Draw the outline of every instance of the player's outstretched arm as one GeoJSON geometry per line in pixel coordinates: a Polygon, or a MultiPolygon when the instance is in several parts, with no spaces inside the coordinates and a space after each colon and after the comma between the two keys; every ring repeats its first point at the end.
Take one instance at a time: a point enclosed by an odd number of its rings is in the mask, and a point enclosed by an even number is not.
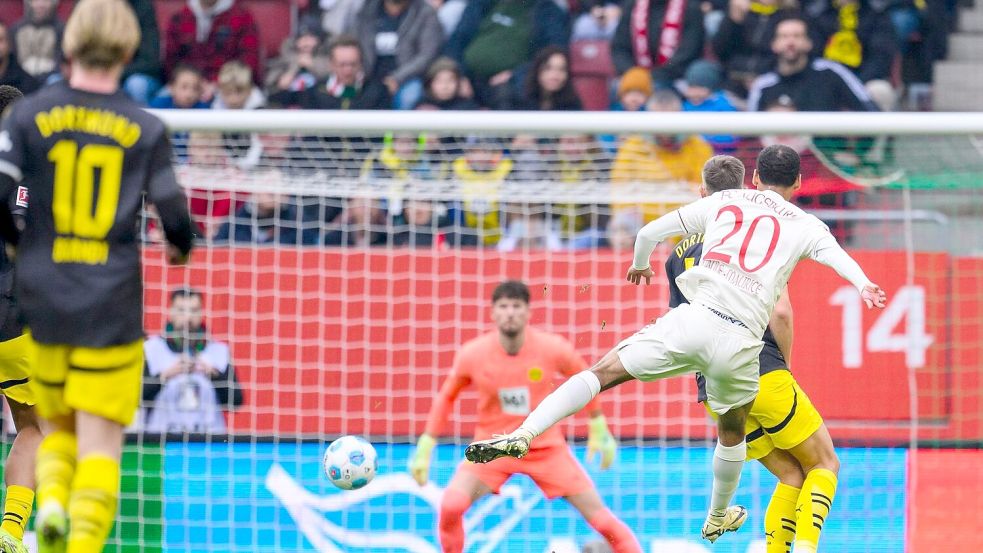
{"type": "Polygon", "coordinates": [[[856,261],[838,244],[833,236],[827,232],[818,242],[816,246],[809,255],[812,259],[833,269],[843,278],[856,287],[868,308],[878,307],[883,308],[886,302],[886,293],[877,285],[870,280],[856,261]]]}
{"type": "Polygon", "coordinates": [[[650,284],[653,273],[650,266],[650,258],[658,243],[670,237],[685,234],[686,229],[677,210],[662,216],[646,225],[638,232],[635,242],[633,263],[628,272],[627,281],[637,285],[644,279],[646,284],[650,284]]]}
{"type": "Polygon", "coordinates": [[[452,374],[443,384],[429,411],[425,431],[418,439],[416,449],[410,460],[409,470],[415,481],[421,486],[425,485],[429,478],[429,471],[432,452],[436,444],[436,437],[440,432],[447,418],[460,391],[469,384],[471,378],[457,374],[452,374]]]}

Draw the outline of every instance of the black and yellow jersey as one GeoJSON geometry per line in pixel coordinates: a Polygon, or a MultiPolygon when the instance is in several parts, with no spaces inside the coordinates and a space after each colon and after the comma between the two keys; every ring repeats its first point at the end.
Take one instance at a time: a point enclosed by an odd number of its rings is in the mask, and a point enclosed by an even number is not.
{"type": "MultiPolygon", "coordinates": [[[[665,262],[665,269],[669,284],[669,308],[674,308],[683,303],[689,303],[676,284],[676,277],[699,263],[702,254],[703,242],[703,234],[691,234],[677,244],[665,262]]],[[[778,370],[788,370],[786,362],[770,329],[766,328],[762,340],[764,344],[759,357],[759,376],[778,370]]],[[[705,401],[706,397],[704,381],[701,374],[697,374],[698,392],[698,401],[705,401]]]]}
{"type": "Polygon", "coordinates": [[[64,82],[46,88],[17,102],[0,129],[0,192],[6,200],[17,188],[17,182],[28,189],[30,197],[22,235],[10,234],[9,211],[4,209],[0,229],[8,240],[19,240],[16,275],[18,300],[35,339],[40,343],[100,347],[129,343],[142,337],[143,319],[139,219],[145,197],[156,206],[168,241],[186,254],[192,246],[193,228],[184,195],[177,182],[171,164],[171,148],[163,122],[138,107],[122,92],[101,94],[74,89],[64,82]]]}

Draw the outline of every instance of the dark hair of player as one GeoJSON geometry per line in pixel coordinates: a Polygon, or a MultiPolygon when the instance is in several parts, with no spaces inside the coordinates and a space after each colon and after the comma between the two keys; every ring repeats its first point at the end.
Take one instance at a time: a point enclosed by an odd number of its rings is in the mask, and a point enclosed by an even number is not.
{"type": "Polygon", "coordinates": [[[522,301],[527,304],[530,302],[530,291],[526,284],[517,280],[508,280],[499,284],[494,290],[492,294],[492,304],[496,303],[499,299],[514,299],[522,301]]]}
{"type": "Polygon", "coordinates": [[[15,101],[23,97],[23,93],[15,87],[8,85],[0,85],[0,116],[3,116],[7,108],[15,101]]]}
{"type": "Polygon", "coordinates": [[[742,188],[745,174],[745,169],[743,163],[735,157],[726,155],[718,155],[710,158],[705,164],[702,171],[704,183],[708,194],[712,194],[722,190],[742,188]]]}
{"type": "Polygon", "coordinates": [[[772,186],[788,187],[794,185],[800,174],[800,158],[798,153],[788,146],[777,144],[765,148],[758,155],[756,165],[758,176],[762,184],[772,186]]]}
{"type": "Polygon", "coordinates": [[[199,291],[194,288],[182,287],[173,290],[170,295],[170,301],[173,302],[177,298],[197,298],[201,300],[203,296],[199,291]]]}

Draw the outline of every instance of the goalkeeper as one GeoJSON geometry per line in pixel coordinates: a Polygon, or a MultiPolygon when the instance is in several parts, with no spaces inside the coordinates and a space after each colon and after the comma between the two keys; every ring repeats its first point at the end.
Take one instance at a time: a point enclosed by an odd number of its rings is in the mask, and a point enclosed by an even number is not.
{"type": "MultiPolygon", "coordinates": [[[[491,317],[498,328],[464,344],[456,356],[452,370],[431,407],[425,432],[420,438],[409,469],[420,486],[427,483],[431,455],[435,442],[459,392],[470,384],[477,388],[479,413],[475,439],[485,439],[514,428],[547,395],[555,388],[559,379],[585,370],[587,366],[568,341],[559,336],[527,327],[530,312],[528,287],[520,281],[506,281],[497,286],[492,295],[491,317]]],[[[615,553],[640,553],[641,549],[634,535],[603,503],[592,482],[574,457],[558,427],[543,434],[523,460],[505,458],[489,464],[462,462],[443,494],[439,518],[439,536],[443,553],[461,553],[464,547],[463,515],[475,501],[489,493],[497,493],[508,478],[515,474],[529,475],[548,498],[563,497],[606,539],[615,553]]],[[[587,406],[591,415],[588,445],[588,461],[600,453],[601,468],[607,469],[613,462],[617,445],[608,428],[596,399],[587,406]]]]}
{"type": "MultiPolygon", "coordinates": [[[[779,479],[765,513],[766,553],[787,553],[793,545],[796,553],[815,552],[836,491],[839,464],[830,435],[819,413],[792,376],[786,361],[790,356],[792,341],[792,309],[786,288],[779,298],[762,339],[764,343],[759,359],[760,389],[746,421],[747,460],[757,460],[779,479]]],[[[703,251],[703,234],[692,234],[681,241],[667,258],[665,268],[669,283],[670,309],[688,301],[675,282],[676,277],[700,262],[703,251]]],[[[730,156],[715,156],[704,167],[702,192],[704,196],[728,189],[743,188],[744,167],[740,161],[730,156]]],[[[705,378],[697,373],[698,400],[706,405],[705,378]]]]}

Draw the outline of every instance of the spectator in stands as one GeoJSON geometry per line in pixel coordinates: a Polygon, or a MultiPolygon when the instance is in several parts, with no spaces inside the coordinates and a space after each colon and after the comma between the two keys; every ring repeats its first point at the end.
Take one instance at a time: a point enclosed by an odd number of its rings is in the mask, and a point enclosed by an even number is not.
{"type": "Polygon", "coordinates": [[[574,17],[573,27],[570,39],[571,43],[580,40],[603,40],[608,41],[612,40],[621,16],[621,9],[619,3],[609,0],[588,0],[580,4],[581,12],[574,17]]]}
{"type": "Polygon", "coordinates": [[[773,103],[781,96],[788,96],[800,111],[879,111],[862,83],[849,69],[838,63],[823,59],[814,59],[810,56],[814,45],[809,37],[807,23],[800,15],[790,13],[782,15],[776,25],[772,48],[777,58],[774,71],[764,74],[754,81],[748,97],[748,111],[758,111],[773,103]]]}
{"type": "Polygon", "coordinates": [[[522,87],[514,89],[511,98],[498,107],[502,109],[552,111],[578,111],[582,109],[582,105],[570,79],[569,58],[565,50],[555,46],[548,46],[537,53],[528,72],[522,87]]]}
{"type": "Polygon", "coordinates": [[[40,85],[37,80],[23,69],[20,65],[16,57],[12,52],[9,34],[6,26],[0,23],[0,85],[9,85],[21,90],[24,94],[28,94],[36,90],[40,85]]]}
{"type": "Polygon", "coordinates": [[[452,180],[459,184],[462,198],[455,218],[456,226],[460,231],[459,235],[452,237],[457,245],[472,246],[496,246],[501,237],[502,229],[502,215],[499,203],[503,185],[510,176],[513,168],[513,161],[506,153],[500,140],[489,136],[473,135],[467,138],[464,145],[464,153],[451,163],[450,175],[452,180]]]}
{"type": "Polygon", "coordinates": [[[368,79],[364,71],[360,42],[354,37],[343,35],[332,40],[328,48],[331,74],[316,86],[300,92],[288,91],[278,93],[272,98],[285,106],[296,105],[304,109],[391,109],[392,102],[386,88],[380,81],[368,79]]]}
{"type": "Polygon", "coordinates": [[[252,13],[232,0],[188,0],[188,5],[172,16],[166,31],[165,71],[169,74],[181,62],[197,67],[208,82],[215,82],[222,66],[230,61],[237,60],[248,66],[257,82],[260,74],[260,48],[259,29],[252,13]]]}
{"type": "Polygon", "coordinates": [[[311,25],[320,27],[326,35],[329,40],[350,32],[354,27],[356,18],[363,5],[364,0],[311,0],[305,13],[301,14],[300,25],[305,27],[311,25]]]}
{"type": "Polygon", "coordinates": [[[135,101],[143,105],[148,105],[154,98],[161,86],[160,38],[156,15],[151,0],[128,0],[135,13],[140,27],[141,40],[132,60],[126,65],[122,78],[124,91],[135,101]]]}
{"type": "Polygon", "coordinates": [[[528,65],[538,51],[548,46],[566,46],[569,38],[569,23],[567,13],[553,0],[471,0],[464,11],[460,23],[445,45],[445,53],[462,64],[474,87],[477,101],[482,105],[491,106],[511,92],[510,86],[523,82],[528,65]]]}
{"type": "MultiPolygon", "coordinates": [[[[624,73],[618,82],[617,99],[611,106],[612,111],[644,111],[653,91],[651,72],[647,69],[640,67],[633,67],[624,73]]],[[[619,136],[611,134],[607,134],[597,137],[606,152],[613,153],[617,150],[620,140],[619,136]]]]}
{"type": "MultiPolygon", "coordinates": [[[[722,70],[718,63],[707,60],[698,60],[688,67],[685,75],[683,111],[692,112],[733,112],[737,110],[729,98],[721,89],[723,82],[722,70]]],[[[733,135],[704,135],[704,139],[718,152],[731,152],[737,143],[733,135]]]]}
{"type": "Polygon", "coordinates": [[[632,67],[638,66],[651,70],[656,88],[668,88],[675,79],[680,78],[689,64],[701,56],[704,45],[703,14],[698,0],[629,0],[626,4],[612,43],[612,58],[618,74],[623,74],[632,67]]]}
{"type": "Polygon", "coordinates": [[[869,0],[813,0],[805,4],[805,12],[814,46],[813,55],[842,64],[853,71],[862,82],[867,83],[874,80],[888,81],[891,77],[892,66],[898,51],[898,43],[890,17],[884,12],[873,9],[869,0]]]}
{"type": "Polygon", "coordinates": [[[28,73],[43,83],[49,79],[56,80],[60,77],[60,64],[62,60],[61,43],[65,24],[57,17],[57,0],[26,0],[25,5],[25,13],[22,19],[13,25],[10,30],[12,49],[21,67],[28,73]]]}
{"type": "Polygon", "coordinates": [[[325,229],[324,244],[332,246],[373,246],[386,244],[388,240],[386,213],[381,200],[362,196],[355,196],[345,200],[342,211],[325,229]]]}
{"type": "MultiPolygon", "coordinates": [[[[621,190],[633,190],[648,194],[662,188],[664,183],[688,183],[695,190],[702,181],[702,166],[713,154],[713,148],[699,135],[656,135],[652,138],[635,135],[626,138],[618,150],[612,166],[611,179],[616,198],[621,190]]],[[[645,202],[646,203],[612,203],[612,211],[638,210],[647,222],[679,206],[674,204],[645,202]]],[[[648,105],[649,111],[664,112],[680,112],[683,104],[676,94],[668,90],[656,90],[648,105]]]]}
{"type": "Polygon", "coordinates": [[[593,136],[586,134],[567,134],[559,137],[555,145],[557,165],[555,174],[559,177],[559,184],[567,195],[584,199],[576,202],[569,201],[552,205],[552,212],[556,220],[561,239],[571,248],[577,249],[598,247],[602,242],[602,231],[607,224],[607,201],[602,205],[594,199],[589,198],[597,188],[591,183],[603,183],[609,179],[610,167],[610,159],[593,136]],[[580,189],[585,192],[586,197],[580,194],[580,189]]]}
{"type": "Polygon", "coordinates": [[[614,211],[611,216],[608,224],[606,237],[608,246],[614,250],[620,251],[633,249],[636,235],[645,223],[640,212],[636,210],[627,210],[623,209],[614,211]]]}
{"type": "MultiPolygon", "coordinates": [[[[254,84],[251,68],[240,61],[230,61],[223,65],[218,75],[218,92],[211,108],[217,110],[248,110],[259,109],[265,105],[266,99],[262,92],[254,84]]],[[[236,166],[242,169],[248,169],[256,166],[262,154],[262,144],[255,133],[239,133],[234,132],[223,134],[226,150],[236,166]]]]}
{"type": "Polygon", "coordinates": [[[146,431],[164,433],[226,433],[226,425],[223,412],[243,404],[243,394],[233,368],[229,345],[209,337],[204,323],[202,294],[194,289],[180,288],[171,292],[168,318],[163,334],[149,337],[144,344],[145,366],[143,398],[147,406],[147,413],[144,427],[146,431]]]}
{"type": "Polygon", "coordinates": [[[446,242],[446,207],[441,203],[429,199],[408,199],[402,203],[402,209],[393,218],[392,223],[393,231],[391,240],[394,246],[424,247],[442,247],[446,242]]]}
{"type": "Polygon", "coordinates": [[[229,243],[263,245],[296,245],[307,242],[308,237],[300,232],[301,227],[306,229],[301,212],[292,200],[281,194],[263,191],[256,193],[237,210],[230,220],[222,224],[214,238],[215,243],[229,243]]]}
{"type": "Polygon", "coordinates": [[[279,91],[301,91],[313,87],[330,74],[330,63],[327,44],[324,40],[324,34],[319,27],[309,24],[301,26],[295,35],[284,40],[279,57],[269,61],[265,75],[265,90],[271,95],[279,91]]]}
{"type": "Polygon", "coordinates": [[[448,57],[441,57],[434,61],[428,69],[424,77],[424,97],[415,109],[458,110],[474,110],[480,108],[467,93],[472,93],[469,83],[456,62],[448,57]]]}
{"type": "Polygon", "coordinates": [[[436,11],[424,0],[367,0],[357,17],[354,33],[360,40],[364,68],[369,80],[381,81],[395,101],[393,107],[400,109],[413,109],[423,95],[422,76],[428,67],[438,55],[444,40],[443,31],[438,20],[436,11]]]}
{"type": "Polygon", "coordinates": [[[775,56],[772,47],[774,28],[782,10],[795,8],[795,0],[729,0],[726,15],[713,38],[712,43],[713,52],[724,66],[726,73],[726,88],[742,98],[746,97],[753,80],[773,67],[775,56]]]}
{"type": "Polygon", "coordinates": [[[430,161],[427,156],[425,135],[420,135],[412,133],[387,133],[384,138],[383,147],[365,159],[361,173],[361,179],[368,181],[379,179],[394,180],[404,185],[408,184],[412,180],[426,180],[432,178],[430,161]]]}
{"type": "MultiPolygon", "coordinates": [[[[170,81],[166,87],[165,94],[160,94],[150,102],[150,107],[157,109],[207,109],[211,106],[202,100],[203,96],[203,81],[200,71],[192,66],[180,64],[172,72],[170,81]]],[[[188,158],[188,146],[189,133],[185,131],[178,131],[171,135],[176,160],[180,163],[186,162],[188,158]]]]}

